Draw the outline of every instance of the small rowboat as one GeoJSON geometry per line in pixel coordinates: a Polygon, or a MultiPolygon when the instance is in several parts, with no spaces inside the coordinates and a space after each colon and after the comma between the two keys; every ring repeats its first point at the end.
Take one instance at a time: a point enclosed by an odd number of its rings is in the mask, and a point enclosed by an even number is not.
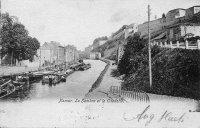
{"type": "Polygon", "coordinates": [[[62,82],[66,82],[67,75],[63,73],[64,74],[59,74],[60,76],[60,81],[62,82]]]}
{"type": "Polygon", "coordinates": [[[13,81],[12,81],[15,86],[25,85],[25,82],[13,81]]]}
{"type": "Polygon", "coordinates": [[[52,84],[54,85],[60,83],[61,79],[61,76],[57,74],[47,74],[49,75],[44,75],[42,81],[43,86],[45,84],[53,85],[52,84]]]}
{"type": "Polygon", "coordinates": [[[73,73],[75,71],[71,69],[67,69],[65,73],[67,75],[69,75],[73,73]]]}
{"type": "Polygon", "coordinates": [[[88,69],[91,68],[91,64],[84,64],[80,66],[79,70],[83,71],[88,69]]]}
{"type": "Polygon", "coordinates": [[[0,85],[0,99],[5,97],[15,92],[16,88],[15,87],[11,82],[11,80],[7,80],[6,82],[0,85]]]}
{"type": "Polygon", "coordinates": [[[12,82],[14,85],[16,89],[17,90],[21,89],[25,84],[26,82],[13,81],[12,82]]]}

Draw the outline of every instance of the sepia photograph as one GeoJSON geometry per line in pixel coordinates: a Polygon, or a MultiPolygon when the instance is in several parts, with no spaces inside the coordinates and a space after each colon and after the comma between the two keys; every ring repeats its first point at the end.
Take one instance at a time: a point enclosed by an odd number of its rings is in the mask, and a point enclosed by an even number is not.
{"type": "Polygon", "coordinates": [[[200,0],[0,0],[0,128],[95,128],[200,128],[200,0]]]}

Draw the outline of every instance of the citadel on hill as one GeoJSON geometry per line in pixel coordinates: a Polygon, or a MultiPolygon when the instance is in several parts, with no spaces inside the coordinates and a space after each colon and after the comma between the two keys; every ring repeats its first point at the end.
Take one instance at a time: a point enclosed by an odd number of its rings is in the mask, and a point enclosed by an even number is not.
{"type": "MultiPolygon", "coordinates": [[[[165,42],[168,43],[171,41],[172,43],[176,43],[176,41],[180,41],[180,42],[191,38],[195,40],[199,39],[200,33],[200,5],[196,6],[194,6],[187,9],[179,8],[168,11],[167,13],[162,15],[162,17],[154,20],[150,21],[150,27],[151,41],[161,42],[165,42]]],[[[129,25],[125,25],[117,31],[110,36],[106,41],[104,40],[105,43],[94,43],[86,48],[85,47],[85,52],[90,55],[90,52],[100,52],[102,56],[107,58],[116,59],[117,55],[117,51],[123,51],[123,45],[126,44],[126,40],[128,36],[132,35],[136,32],[140,33],[141,38],[147,39],[148,37],[148,22],[145,22],[141,24],[137,24],[133,23],[129,25]]],[[[99,40],[99,42],[102,41],[103,40],[99,40]]]]}

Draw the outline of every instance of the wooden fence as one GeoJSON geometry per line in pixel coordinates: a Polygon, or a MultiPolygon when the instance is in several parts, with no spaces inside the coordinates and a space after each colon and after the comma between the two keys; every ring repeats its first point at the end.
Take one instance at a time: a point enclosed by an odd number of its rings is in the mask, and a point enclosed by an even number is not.
{"type": "Polygon", "coordinates": [[[157,45],[161,47],[174,48],[190,49],[200,49],[200,40],[195,41],[197,42],[187,41],[187,39],[185,42],[181,42],[177,41],[175,42],[170,41],[169,43],[165,42],[155,42],[157,41],[152,42],[152,45],[157,45]]]}
{"type": "Polygon", "coordinates": [[[131,89],[122,90],[121,87],[115,86],[111,86],[110,89],[110,93],[116,94],[124,97],[127,97],[133,100],[141,102],[150,102],[150,99],[146,92],[136,89],[131,88],[131,89]]]}

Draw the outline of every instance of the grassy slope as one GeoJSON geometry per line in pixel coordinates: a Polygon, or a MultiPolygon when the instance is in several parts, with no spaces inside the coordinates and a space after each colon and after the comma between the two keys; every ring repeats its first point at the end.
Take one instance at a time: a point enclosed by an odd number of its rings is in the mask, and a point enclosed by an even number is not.
{"type": "Polygon", "coordinates": [[[123,87],[132,87],[140,89],[145,91],[148,92],[159,94],[177,96],[199,99],[200,99],[200,51],[198,50],[173,49],[168,49],[164,48],[166,49],[161,49],[161,52],[160,52],[152,59],[153,85],[151,89],[149,87],[148,65],[141,65],[141,68],[138,69],[137,72],[127,77],[123,84],[123,87]]]}
{"type": "Polygon", "coordinates": [[[117,38],[118,39],[112,39],[107,41],[107,42],[93,50],[93,52],[100,52],[102,55],[102,57],[112,60],[116,60],[117,56],[118,45],[120,44],[124,44],[125,42],[123,35],[122,36],[117,38]]]}

